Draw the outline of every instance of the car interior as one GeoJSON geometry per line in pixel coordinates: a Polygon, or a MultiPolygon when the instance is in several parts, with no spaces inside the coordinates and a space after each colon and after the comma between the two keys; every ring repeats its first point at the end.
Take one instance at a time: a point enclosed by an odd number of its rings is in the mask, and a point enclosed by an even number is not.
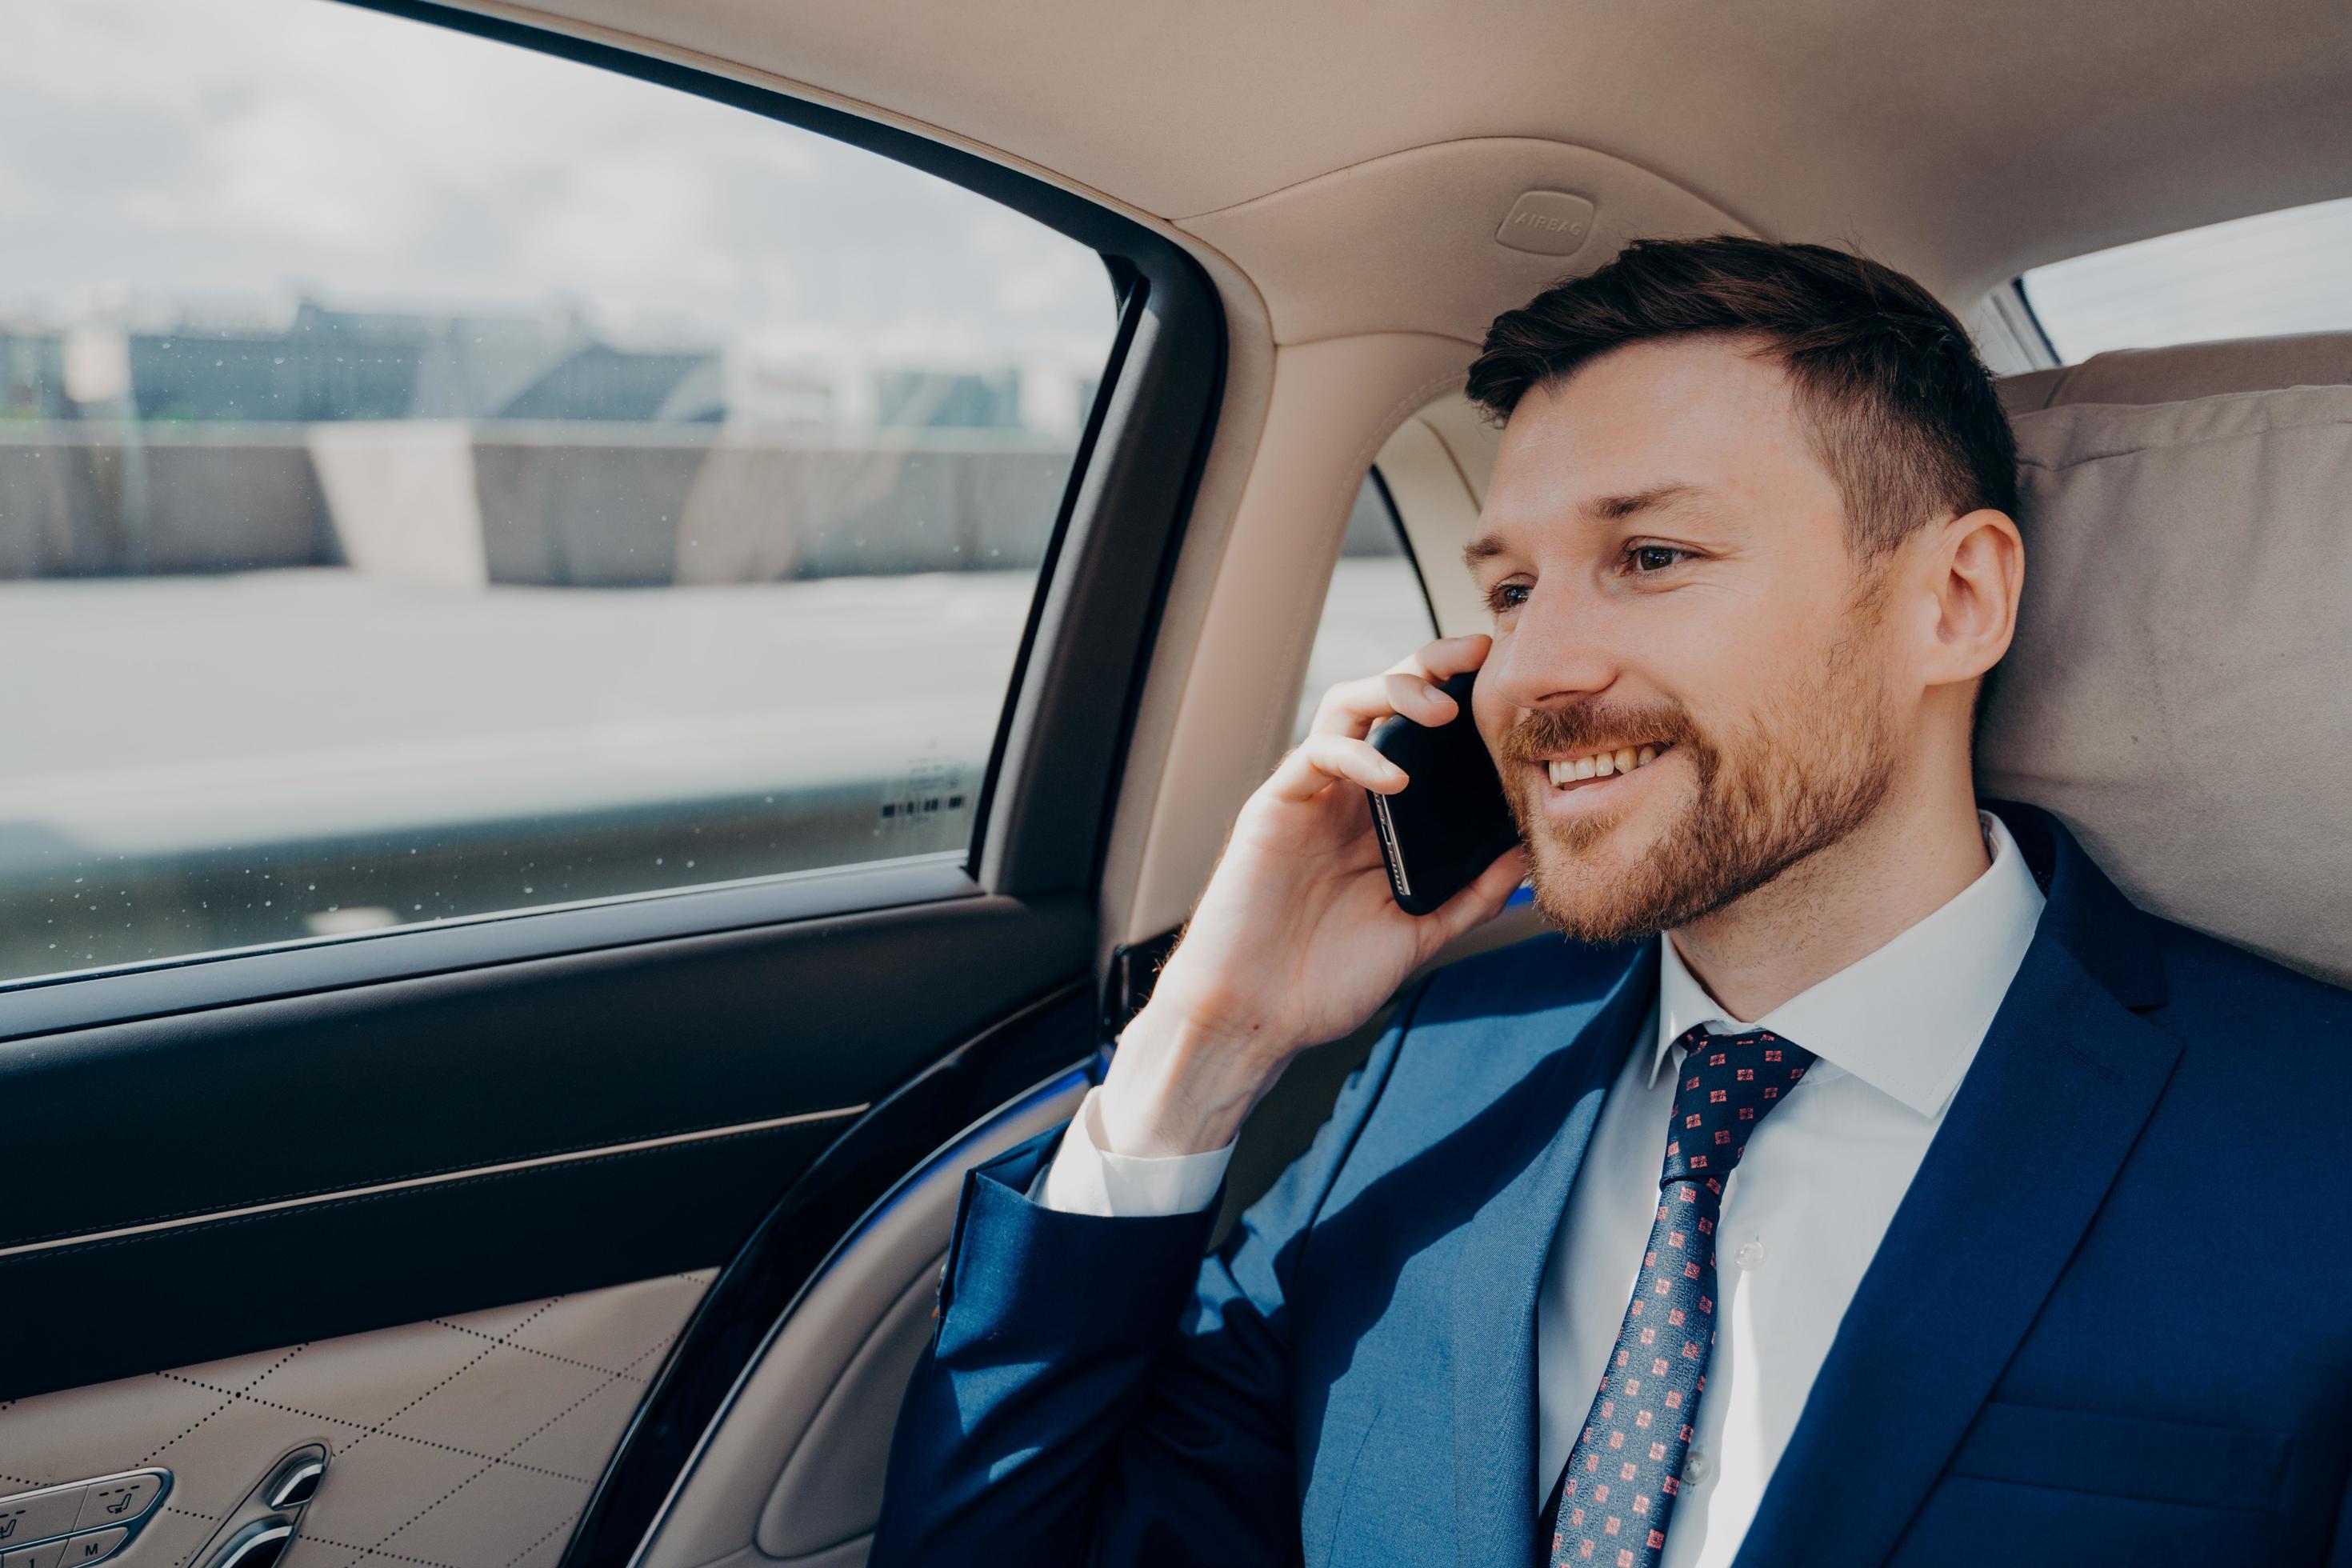
{"type": "MultiPolygon", "coordinates": [[[[1641,237],[1731,232],[1856,246],[1928,284],[1974,333],[2019,433],[2029,567],[2021,629],[1980,721],[1981,793],[2051,809],[2138,902],[2334,984],[2352,985],[2352,292],[2340,250],[2322,329],[2059,353],[2020,279],[2040,268],[2197,228],[2352,197],[2352,11],[2321,1],[1869,5],[1723,8],[1505,1],[1471,6],[769,5],[751,0],[275,0],[432,50],[509,52],[920,171],[1099,255],[1116,308],[1066,437],[1027,489],[1035,559],[1003,613],[1003,687],[971,713],[972,749],[853,799],[856,847],[525,896],[437,918],[308,925],[54,962],[31,939],[99,861],[0,886],[0,925],[18,926],[0,1005],[0,1542],[7,1568],[122,1560],[152,1568],[856,1568],[875,1526],[898,1393],[926,1339],[964,1172],[1069,1115],[1203,887],[1235,809],[1296,738],[1302,695],[1487,620],[1463,565],[1499,435],[1460,395],[1488,321],[1641,237]],[[1360,563],[1393,592],[1334,631],[1326,594],[1360,563]],[[890,848],[885,832],[952,795],[953,831],[890,848]]],[[[1224,1198],[1229,1221],[1303,1148],[1383,1020],[1302,1058],[1252,1118],[1224,1198]]],[[[309,444],[336,515],[389,517],[390,534],[348,523],[341,560],[415,549],[404,515],[438,493],[383,480],[360,426],[309,444]]],[[[7,519],[63,437],[0,437],[1,601],[76,605],[7,519]]],[[[688,826],[631,815],[628,856],[678,855],[681,831],[748,845],[762,832],[757,778],[688,826]]],[[[18,619],[9,661],[25,690],[102,691],[18,619]]],[[[0,851],[40,824],[38,781],[0,772],[0,851]]],[[[230,829],[205,829],[220,864],[172,873],[212,901],[248,869],[230,829]]],[[[1521,902],[1441,961],[1544,930],[1521,902]]],[[[855,650],[792,671],[801,686],[858,687],[855,650]]],[[[59,766],[60,823],[113,787],[59,766]]],[[[721,499],[784,482],[747,457],[734,485],[721,499]]],[[[546,676],[587,680],[593,638],[546,676]]],[[[497,818],[552,836],[552,805],[497,818]]],[[[486,828],[465,854],[521,853],[486,828]]]]}

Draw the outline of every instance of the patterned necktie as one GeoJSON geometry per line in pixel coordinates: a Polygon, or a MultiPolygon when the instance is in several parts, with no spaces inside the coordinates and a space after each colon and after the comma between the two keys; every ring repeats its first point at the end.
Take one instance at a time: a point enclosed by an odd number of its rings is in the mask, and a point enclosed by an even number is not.
{"type": "Polygon", "coordinates": [[[1661,1199],[1639,1277],[1594,1404],[1564,1468],[1549,1563],[1556,1568],[1597,1563],[1613,1568],[1653,1568],[1660,1561],[1715,1338],[1716,1238],[1725,1183],[1762,1119],[1802,1076],[1812,1054],[1766,1032],[1715,1036],[1695,1027],[1675,1042],[1685,1048],[1660,1182],[1661,1199]]]}

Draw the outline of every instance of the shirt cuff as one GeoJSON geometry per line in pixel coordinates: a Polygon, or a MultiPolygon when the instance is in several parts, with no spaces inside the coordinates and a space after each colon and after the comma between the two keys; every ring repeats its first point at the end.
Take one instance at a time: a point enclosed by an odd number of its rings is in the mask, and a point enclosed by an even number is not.
{"type": "Polygon", "coordinates": [[[1204,1152],[1160,1157],[1127,1156],[1107,1152],[1101,1147],[1097,1088],[1089,1090],[1072,1120],[1034,1197],[1053,1211],[1114,1218],[1166,1216],[1204,1210],[1217,1194],[1235,1145],[1204,1152]]]}

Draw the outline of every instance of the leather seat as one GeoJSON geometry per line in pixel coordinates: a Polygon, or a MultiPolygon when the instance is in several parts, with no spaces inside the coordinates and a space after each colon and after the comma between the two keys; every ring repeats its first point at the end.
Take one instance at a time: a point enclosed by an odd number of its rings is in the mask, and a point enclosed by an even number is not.
{"type": "Polygon", "coordinates": [[[2002,401],[2011,416],[2072,404],[2152,404],[2295,386],[2352,384],[2352,332],[2331,332],[2199,343],[2158,349],[2114,351],[2069,366],[2001,378],[1998,387],[2002,401]]]}
{"type": "Polygon", "coordinates": [[[2019,438],[2028,569],[2018,639],[1990,688],[1978,740],[1981,792],[2034,802],[2058,814],[2134,899],[2159,912],[2341,984],[2352,984],[2352,332],[2108,353],[2071,367],[2011,378],[2000,387],[2019,438]]]}

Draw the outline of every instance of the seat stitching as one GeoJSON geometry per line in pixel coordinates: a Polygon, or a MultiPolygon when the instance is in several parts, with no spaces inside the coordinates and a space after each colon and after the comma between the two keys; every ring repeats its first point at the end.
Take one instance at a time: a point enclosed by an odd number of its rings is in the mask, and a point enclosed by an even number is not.
{"type": "Polygon", "coordinates": [[[579,1516],[576,1512],[547,1531],[509,1560],[504,1568],[513,1568],[555,1535],[576,1522],[579,1516]]]}
{"type": "MultiPolygon", "coordinates": [[[[374,1435],[379,1429],[369,1429],[367,1422],[302,1408],[247,1394],[245,1401],[306,1419],[362,1429],[366,1435],[374,1435]]],[[[382,1431],[382,1435],[425,1447],[479,1460],[495,1462],[498,1457],[397,1431],[382,1431]]],[[[509,1459],[517,1468],[575,1484],[591,1485],[594,1479],[509,1459]]],[[[156,1374],[215,1392],[223,1392],[213,1385],[173,1373],[156,1374]]]]}
{"type": "MultiPolygon", "coordinates": [[[[594,1372],[608,1377],[625,1374],[625,1368],[617,1369],[586,1362],[526,1344],[508,1343],[507,1348],[551,1360],[584,1370],[594,1372]]],[[[476,1329],[443,1319],[433,1319],[437,1326],[461,1333],[502,1343],[508,1342],[476,1329]]]]}
{"type": "MultiPolygon", "coordinates": [[[[244,1397],[244,1390],[225,1391],[202,1384],[213,1393],[226,1392],[226,1397],[205,1415],[150,1453],[141,1462],[142,1467],[151,1464],[172,1447],[233,1405],[244,1397]]],[[[248,1389],[257,1386],[272,1373],[299,1354],[306,1346],[297,1345],[243,1387],[248,1389]]],[[[156,1374],[166,1378],[170,1374],[156,1374]]]]}
{"type": "Polygon", "coordinates": [[[363,1559],[371,1555],[382,1556],[415,1565],[419,1568],[453,1568],[453,1566],[432,1560],[384,1551],[379,1548],[367,1548],[321,1536],[304,1536],[318,1545],[332,1547],[338,1550],[359,1552],[363,1559]]]}
{"type": "MultiPolygon", "coordinates": [[[[492,1343],[448,1376],[388,1416],[352,1443],[354,1450],[369,1437],[385,1430],[395,1421],[425,1402],[488,1358],[506,1342],[502,1339],[492,1343]]],[[[549,1311],[564,1298],[559,1295],[546,1300],[509,1331],[507,1338],[518,1333],[549,1311]]]]}
{"type": "MultiPolygon", "coordinates": [[[[480,1479],[499,1468],[501,1464],[510,1462],[503,1456],[490,1459],[488,1463],[421,1510],[405,1521],[380,1540],[374,1546],[368,1549],[370,1552],[381,1552],[384,1544],[393,1539],[396,1538],[399,1534],[480,1479]]],[[[552,1308],[564,1298],[558,1296],[542,1302],[538,1309],[510,1329],[505,1338],[509,1339],[516,1333],[520,1332],[552,1308]]],[[[439,1387],[444,1387],[465,1371],[477,1364],[499,1346],[494,1343],[489,1350],[485,1351],[458,1373],[436,1386],[433,1392],[437,1392],[439,1387]]],[[[400,1414],[404,1414],[407,1409],[413,1409],[425,1398],[431,1397],[429,1393],[404,1408],[400,1414]]],[[[510,1455],[526,1443],[530,1442],[530,1437],[527,1437],[507,1450],[507,1454],[510,1455]]],[[[562,1414],[568,1414],[570,1408],[577,1408],[577,1403],[553,1419],[561,1420],[562,1414]]],[[[591,1392],[599,1392],[613,1380],[608,1379],[606,1384],[600,1384],[598,1390],[591,1392]]],[[[530,1436],[534,1438],[539,1434],[535,1432],[530,1436]]],[[[544,1431],[547,1427],[543,1426],[540,1430],[544,1431]]],[[[553,1425],[551,1420],[548,1425],[553,1425]]]]}

